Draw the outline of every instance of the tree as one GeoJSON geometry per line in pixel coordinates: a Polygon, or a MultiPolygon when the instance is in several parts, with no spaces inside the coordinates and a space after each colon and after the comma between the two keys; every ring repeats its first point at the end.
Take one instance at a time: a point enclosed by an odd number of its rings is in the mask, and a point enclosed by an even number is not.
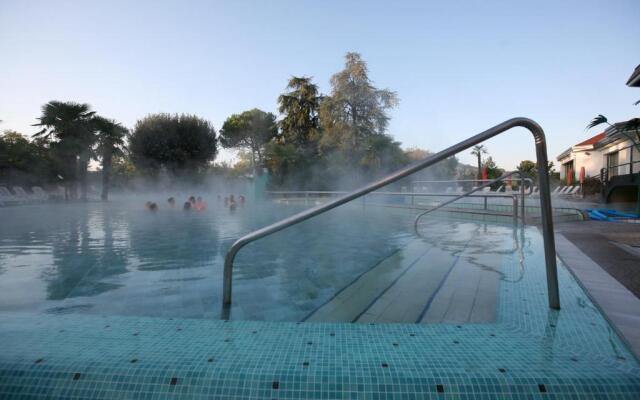
{"type": "Polygon", "coordinates": [[[93,117],[93,123],[98,135],[98,145],[96,151],[102,162],[102,188],[101,199],[104,201],[108,200],[111,172],[112,174],[112,161],[114,156],[123,156],[124,144],[124,139],[128,133],[127,129],[115,121],[98,116],[93,117]]]}
{"type": "MultiPolygon", "coordinates": [[[[418,180],[425,179],[423,180],[438,179],[454,179],[458,174],[458,170],[459,160],[454,156],[445,159],[425,169],[414,174],[415,179],[418,180]]],[[[427,150],[416,148],[411,148],[404,151],[410,162],[414,162],[419,161],[433,154],[433,153],[427,150]]]]}
{"type": "Polygon", "coordinates": [[[471,155],[473,155],[477,157],[477,165],[478,169],[477,174],[477,178],[478,180],[482,179],[482,155],[484,154],[488,154],[488,150],[487,152],[485,145],[477,145],[472,148],[471,155]]]}
{"type": "Polygon", "coordinates": [[[239,114],[233,114],[225,121],[220,132],[220,141],[224,148],[231,148],[235,147],[248,150],[251,155],[252,168],[262,167],[264,163],[265,146],[278,135],[275,115],[255,108],[239,114]]]}
{"type": "Polygon", "coordinates": [[[370,175],[375,175],[381,172],[388,172],[399,168],[409,163],[409,158],[402,150],[399,142],[393,140],[391,136],[383,134],[377,134],[364,138],[364,152],[360,160],[360,164],[364,171],[370,173],[370,175]]]}
{"type": "Polygon", "coordinates": [[[30,141],[23,135],[15,131],[6,130],[0,137],[0,182],[8,186],[16,184],[23,185],[33,185],[47,183],[55,180],[58,172],[58,166],[53,158],[47,143],[43,140],[34,140],[30,141]]]}
{"type": "Polygon", "coordinates": [[[266,165],[274,176],[278,178],[279,186],[284,186],[288,184],[293,184],[298,188],[304,185],[303,179],[297,179],[299,174],[304,174],[308,171],[310,163],[305,161],[301,152],[300,153],[294,144],[272,141],[265,147],[265,161],[266,165]]]}
{"type": "Polygon", "coordinates": [[[88,104],[69,102],[52,101],[42,106],[42,115],[38,118],[39,123],[33,125],[43,128],[33,136],[38,138],[53,139],[57,140],[53,147],[65,165],[65,198],[75,198],[77,195],[76,180],[80,180],[82,191],[82,199],[86,200],[87,191],[86,180],[86,173],[91,154],[91,148],[96,139],[91,119],[95,113],[88,104]]]}
{"type": "MultiPolygon", "coordinates": [[[[530,160],[522,160],[516,169],[523,174],[523,176],[531,178],[536,182],[538,177],[537,172],[537,163],[530,160]]],[[[548,163],[548,168],[549,176],[552,177],[554,173],[554,164],[552,161],[548,163]]]]}
{"type": "Polygon", "coordinates": [[[279,96],[278,101],[279,106],[278,111],[284,116],[278,123],[280,129],[285,143],[294,145],[298,149],[305,153],[315,150],[312,145],[318,133],[319,123],[319,110],[321,98],[319,94],[317,85],[311,83],[311,78],[307,77],[292,77],[289,81],[287,87],[289,91],[279,96]]]}
{"type": "MultiPolygon", "coordinates": [[[[609,126],[613,129],[615,133],[621,133],[631,141],[638,149],[640,152],[640,118],[634,118],[620,123],[610,124],[607,119],[604,115],[598,114],[587,126],[587,130],[600,125],[605,124],[609,126]],[[632,132],[636,134],[634,138],[631,134],[632,132]]],[[[635,105],[640,104],[639,100],[635,105]]]]}
{"type": "Polygon", "coordinates": [[[501,176],[505,173],[505,170],[501,168],[500,169],[490,155],[487,159],[486,158],[482,167],[486,168],[487,172],[487,175],[488,179],[493,179],[497,178],[501,176]]]}
{"type": "Polygon", "coordinates": [[[535,162],[528,160],[524,160],[522,161],[521,161],[517,168],[517,170],[525,176],[525,177],[536,178],[537,174],[537,165],[535,162]]]}
{"type": "Polygon", "coordinates": [[[320,124],[324,131],[322,139],[322,146],[329,149],[349,147],[353,151],[361,150],[361,144],[365,138],[375,135],[381,135],[385,133],[389,122],[388,110],[396,106],[399,101],[395,92],[387,89],[379,89],[374,86],[368,75],[367,64],[358,53],[351,52],[346,54],[345,68],[331,77],[331,95],[324,98],[320,108],[320,124]]]}
{"type": "Polygon", "coordinates": [[[130,138],[130,143],[129,147],[134,164],[136,168],[155,176],[162,167],[175,176],[192,176],[204,170],[208,163],[215,158],[217,141],[215,131],[210,122],[193,115],[172,115],[163,113],[148,116],[137,122],[130,138]]]}

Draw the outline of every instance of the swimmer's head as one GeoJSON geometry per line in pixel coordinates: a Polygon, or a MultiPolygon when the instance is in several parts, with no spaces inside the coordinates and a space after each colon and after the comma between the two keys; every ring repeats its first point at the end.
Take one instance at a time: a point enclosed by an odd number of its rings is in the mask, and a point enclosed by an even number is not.
{"type": "Polygon", "coordinates": [[[156,203],[155,202],[151,202],[148,207],[149,209],[149,210],[153,211],[157,211],[158,209],[158,207],[156,203]]]}
{"type": "Polygon", "coordinates": [[[188,202],[185,202],[183,206],[183,210],[187,211],[191,210],[191,202],[187,201],[188,202]]]}

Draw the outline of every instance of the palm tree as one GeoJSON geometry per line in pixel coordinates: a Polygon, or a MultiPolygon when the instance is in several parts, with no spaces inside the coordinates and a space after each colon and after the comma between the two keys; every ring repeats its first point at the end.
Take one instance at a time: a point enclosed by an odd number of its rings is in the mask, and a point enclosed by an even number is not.
{"type": "MultiPolygon", "coordinates": [[[[599,114],[587,125],[586,129],[590,129],[599,125],[605,124],[613,128],[614,132],[624,134],[640,151],[640,118],[634,118],[627,121],[622,122],[613,124],[609,123],[607,118],[603,115],[599,114]],[[632,131],[636,133],[636,138],[633,138],[629,132],[633,132],[632,131]]],[[[640,103],[640,101],[635,103],[636,105],[640,103]]]]}
{"type": "Polygon", "coordinates": [[[86,173],[91,153],[91,148],[95,140],[95,136],[91,119],[95,113],[88,104],[69,102],[52,101],[42,106],[42,114],[38,119],[39,123],[32,125],[42,127],[41,131],[37,132],[33,136],[48,139],[55,138],[57,142],[52,143],[59,153],[66,168],[65,185],[65,199],[77,197],[76,181],[79,177],[82,188],[82,198],[86,200],[86,173]]]}
{"type": "Polygon", "coordinates": [[[482,165],[482,154],[488,154],[485,145],[477,145],[472,148],[471,155],[473,155],[477,157],[477,167],[478,169],[477,174],[477,178],[478,180],[482,179],[482,171],[481,173],[482,165]]]}
{"type": "Polygon", "coordinates": [[[96,152],[102,163],[102,188],[101,199],[104,201],[108,200],[108,196],[109,190],[113,156],[124,155],[123,151],[125,147],[124,139],[128,134],[128,130],[116,121],[107,119],[99,116],[95,116],[92,121],[97,132],[97,144],[96,152]]]}

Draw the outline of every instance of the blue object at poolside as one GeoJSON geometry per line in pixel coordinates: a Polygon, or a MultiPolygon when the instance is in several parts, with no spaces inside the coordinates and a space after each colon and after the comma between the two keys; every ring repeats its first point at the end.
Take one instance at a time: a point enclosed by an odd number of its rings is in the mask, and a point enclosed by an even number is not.
{"type": "Polygon", "coordinates": [[[591,219],[600,221],[619,222],[623,219],[639,219],[640,215],[636,214],[620,212],[620,211],[608,209],[585,209],[591,219]]]}

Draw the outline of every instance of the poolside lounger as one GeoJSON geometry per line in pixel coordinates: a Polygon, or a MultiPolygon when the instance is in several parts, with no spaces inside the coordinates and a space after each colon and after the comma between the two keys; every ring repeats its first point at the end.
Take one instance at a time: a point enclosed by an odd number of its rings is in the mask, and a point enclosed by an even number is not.
{"type": "Polygon", "coordinates": [[[9,191],[6,187],[2,186],[0,186],[0,201],[4,204],[16,203],[20,203],[20,199],[18,198],[9,191]]]}
{"type": "Polygon", "coordinates": [[[33,197],[37,199],[37,200],[44,201],[48,200],[49,196],[40,186],[34,186],[31,188],[33,195],[33,197]]]}
{"type": "Polygon", "coordinates": [[[568,192],[564,194],[567,195],[574,195],[578,194],[578,193],[580,189],[580,185],[576,185],[568,192]]]}
{"type": "Polygon", "coordinates": [[[555,188],[551,193],[552,194],[557,194],[563,189],[565,188],[563,186],[559,186],[555,188]]]}
{"type": "Polygon", "coordinates": [[[572,186],[565,186],[562,190],[557,193],[562,195],[565,194],[570,190],[571,190],[572,186]]]}
{"type": "Polygon", "coordinates": [[[34,200],[22,187],[18,186],[15,186],[12,188],[17,198],[25,202],[33,201],[34,200]]]}
{"type": "Polygon", "coordinates": [[[580,185],[574,185],[569,191],[564,194],[570,196],[574,194],[579,190],[580,190],[580,185]]]}

